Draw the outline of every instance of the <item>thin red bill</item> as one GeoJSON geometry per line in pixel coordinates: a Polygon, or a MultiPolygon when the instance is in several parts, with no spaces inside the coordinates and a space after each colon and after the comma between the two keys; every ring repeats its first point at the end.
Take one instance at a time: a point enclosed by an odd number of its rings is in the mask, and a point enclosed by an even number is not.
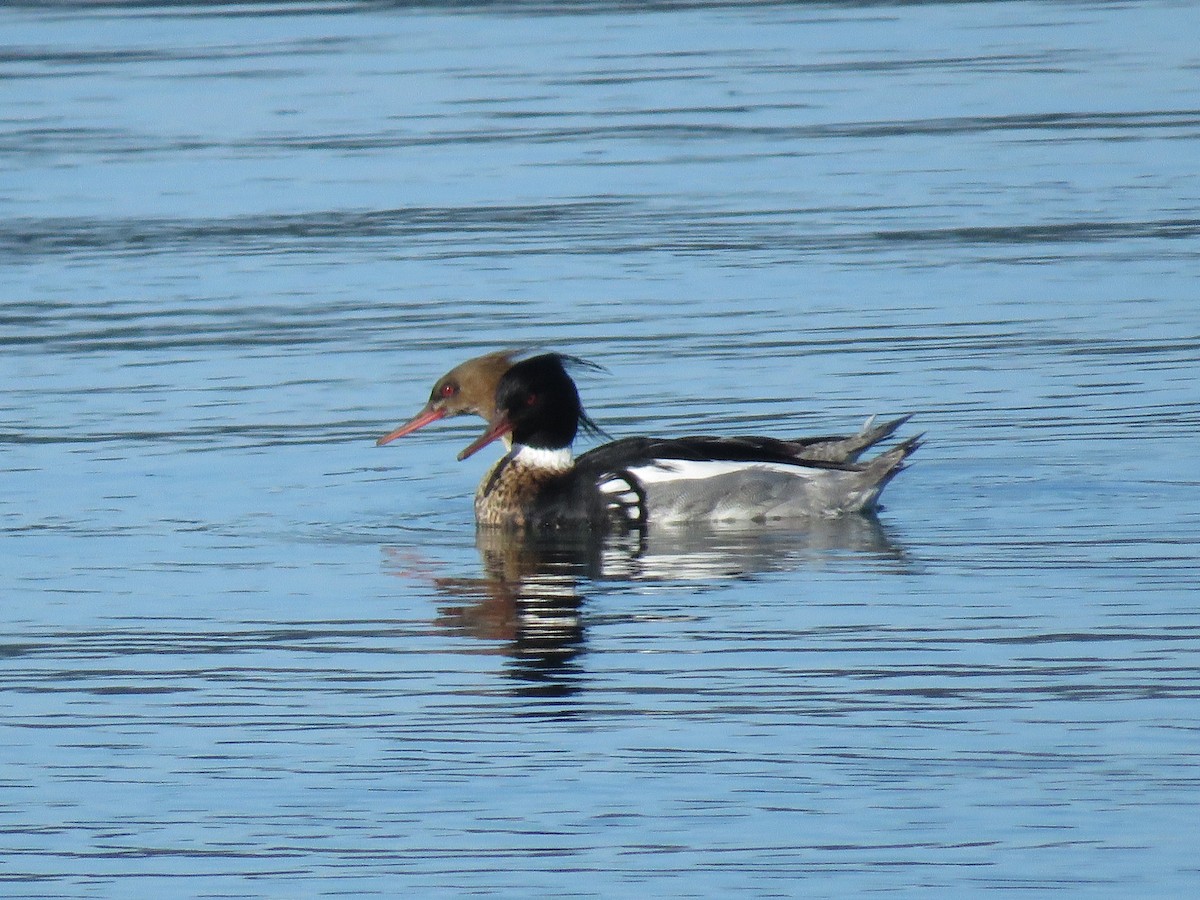
{"type": "Polygon", "coordinates": [[[506,416],[501,415],[491,423],[485,431],[471,444],[456,456],[459,461],[464,460],[488,444],[510,433],[513,427],[506,416]]]}
{"type": "Polygon", "coordinates": [[[376,442],[377,446],[382,446],[398,438],[408,434],[444,417],[446,413],[444,409],[427,407],[419,414],[393,431],[379,438],[376,442]]]}

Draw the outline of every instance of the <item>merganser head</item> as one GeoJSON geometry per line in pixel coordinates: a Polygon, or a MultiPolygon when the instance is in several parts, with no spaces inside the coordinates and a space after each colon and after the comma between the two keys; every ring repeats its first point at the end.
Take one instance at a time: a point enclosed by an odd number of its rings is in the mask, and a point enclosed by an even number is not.
{"type": "Polygon", "coordinates": [[[599,430],[583,410],[576,386],[566,370],[565,364],[585,361],[550,352],[514,364],[500,379],[496,389],[494,413],[482,435],[458,455],[459,460],[465,459],[494,440],[510,434],[513,444],[539,449],[556,450],[570,447],[581,425],[589,429],[599,430]]]}
{"type": "Polygon", "coordinates": [[[469,360],[452,369],[435,383],[426,406],[413,418],[377,440],[377,446],[382,446],[400,437],[411,433],[437,420],[461,415],[476,414],[490,421],[495,412],[495,397],[498,383],[522,351],[510,349],[490,353],[469,360]]]}

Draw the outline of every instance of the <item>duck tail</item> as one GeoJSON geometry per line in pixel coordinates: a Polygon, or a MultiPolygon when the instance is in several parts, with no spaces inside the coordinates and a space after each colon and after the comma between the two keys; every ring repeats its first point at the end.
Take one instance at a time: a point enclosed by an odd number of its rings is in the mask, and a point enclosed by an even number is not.
{"type": "Polygon", "coordinates": [[[869,417],[859,431],[854,434],[796,441],[796,455],[802,459],[844,463],[856,462],[865,451],[893,435],[897,430],[912,418],[912,414],[908,414],[876,425],[876,416],[869,417]]]}
{"type": "Polygon", "coordinates": [[[875,508],[879,494],[893,478],[907,467],[907,459],[922,445],[924,434],[919,434],[905,440],[862,465],[861,472],[863,489],[861,510],[871,510],[875,508]]]}

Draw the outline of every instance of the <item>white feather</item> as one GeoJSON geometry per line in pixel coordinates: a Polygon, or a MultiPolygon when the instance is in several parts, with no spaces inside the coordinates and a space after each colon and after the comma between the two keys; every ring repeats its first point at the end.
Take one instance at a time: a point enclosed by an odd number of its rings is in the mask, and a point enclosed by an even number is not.
{"type": "Polygon", "coordinates": [[[630,469],[631,473],[644,485],[665,484],[670,482],[704,480],[745,473],[770,473],[788,477],[811,478],[823,470],[819,468],[778,463],[757,463],[721,461],[670,460],[630,469]]]}
{"type": "Polygon", "coordinates": [[[555,471],[564,471],[570,469],[573,464],[573,457],[569,448],[553,449],[538,448],[521,445],[517,445],[513,460],[521,464],[533,468],[555,471]]]}

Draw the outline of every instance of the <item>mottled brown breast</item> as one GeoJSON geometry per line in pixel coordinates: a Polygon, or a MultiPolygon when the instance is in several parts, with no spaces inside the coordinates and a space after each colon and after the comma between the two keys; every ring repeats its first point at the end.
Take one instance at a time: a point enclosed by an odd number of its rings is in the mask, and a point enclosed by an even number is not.
{"type": "Polygon", "coordinates": [[[543,486],[548,480],[561,476],[560,472],[524,465],[512,456],[507,455],[497,462],[482,480],[475,497],[475,512],[477,525],[525,528],[543,486]]]}

